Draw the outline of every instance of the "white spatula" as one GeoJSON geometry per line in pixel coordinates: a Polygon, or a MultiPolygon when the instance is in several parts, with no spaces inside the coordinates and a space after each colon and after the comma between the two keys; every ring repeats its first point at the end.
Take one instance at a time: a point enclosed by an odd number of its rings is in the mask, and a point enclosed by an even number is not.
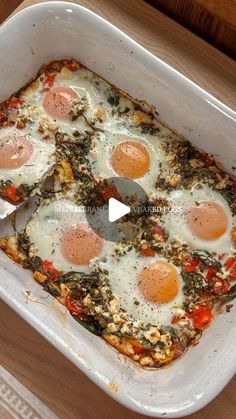
{"type": "Polygon", "coordinates": [[[25,201],[23,201],[16,205],[14,205],[9,202],[8,201],[1,198],[0,199],[0,220],[2,220],[18,209],[25,201]]]}

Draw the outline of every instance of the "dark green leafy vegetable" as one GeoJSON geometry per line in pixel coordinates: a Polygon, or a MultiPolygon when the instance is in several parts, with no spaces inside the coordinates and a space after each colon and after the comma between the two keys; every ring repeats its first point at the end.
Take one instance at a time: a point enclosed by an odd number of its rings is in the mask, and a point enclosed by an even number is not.
{"type": "Polygon", "coordinates": [[[59,297],[61,294],[59,287],[51,281],[46,282],[43,286],[44,290],[45,290],[55,297],[59,297]]]}
{"type": "Polygon", "coordinates": [[[80,272],[76,272],[72,271],[61,275],[56,278],[55,278],[53,282],[58,283],[77,282],[84,283],[82,284],[88,283],[92,286],[93,285],[99,281],[99,272],[92,272],[88,274],[80,272]]]}
{"type": "Polygon", "coordinates": [[[160,128],[151,123],[149,124],[145,123],[141,123],[139,126],[141,130],[141,134],[144,134],[155,135],[160,132],[160,128]]]}
{"type": "Polygon", "coordinates": [[[110,105],[113,106],[118,106],[120,101],[119,95],[113,94],[115,95],[110,95],[107,100],[110,105]]]}
{"type": "Polygon", "coordinates": [[[21,185],[17,187],[17,192],[20,197],[24,198],[28,198],[30,195],[35,186],[36,185],[30,186],[26,184],[21,184],[21,185]]]}
{"type": "Polygon", "coordinates": [[[222,266],[220,262],[209,252],[200,250],[197,250],[192,253],[194,257],[198,258],[205,266],[214,268],[219,272],[223,271],[222,270],[222,266]]]}
{"type": "Polygon", "coordinates": [[[221,303],[222,304],[223,304],[232,300],[235,298],[236,298],[236,284],[232,286],[226,294],[220,295],[216,297],[216,301],[221,303]]]}
{"type": "Polygon", "coordinates": [[[18,245],[21,250],[27,254],[28,254],[31,246],[31,243],[28,236],[23,232],[19,232],[17,238],[18,236],[18,245]]]}
{"type": "Polygon", "coordinates": [[[77,316],[72,316],[80,325],[93,334],[97,336],[100,336],[101,334],[101,329],[100,325],[96,322],[95,321],[87,322],[83,320],[82,320],[77,316]]]}
{"type": "Polygon", "coordinates": [[[182,277],[184,281],[184,285],[183,290],[185,295],[189,296],[190,295],[199,294],[199,291],[203,290],[206,286],[205,285],[203,276],[201,274],[193,272],[185,272],[183,269],[182,271],[182,277]]]}
{"type": "Polygon", "coordinates": [[[30,267],[33,271],[37,271],[43,273],[43,262],[41,258],[37,256],[34,257],[29,259],[29,265],[30,267]]]}

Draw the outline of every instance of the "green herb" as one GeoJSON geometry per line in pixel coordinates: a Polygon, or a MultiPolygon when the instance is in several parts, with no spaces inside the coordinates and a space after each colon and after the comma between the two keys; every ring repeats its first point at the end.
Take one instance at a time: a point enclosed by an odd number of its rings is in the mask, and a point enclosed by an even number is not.
{"type": "Polygon", "coordinates": [[[183,290],[185,295],[189,296],[190,295],[199,294],[199,290],[200,292],[205,286],[204,279],[202,275],[198,273],[182,271],[182,277],[184,281],[184,285],[183,290]]]}
{"type": "Polygon", "coordinates": [[[221,264],[210,252],[206,251],[198,250],[196,250],[192,252],[193,256],[197,258],[206,266],[215,268],[218,272],[222,272],[222,266],[221,264]]]}
{"type": "Polygon", "coordinates": [[[100,336],[101,334],[101,329],[100,325],[96,322],[92,321],[91,322],[87,322],[83,320],[82,320],[78,317],[73,315],[72,317],[83,327],[87,330],[93,334],[97,336],[100,336]]]}
{"type": "Polygon", "coordinates": [[[110,105],[113,106],[118,106],[120,101],[119,95],[114,94],[114,95],[109,96],[107,100],[110,105]]]}
{"type": "Polygon", "coordinates": [[[147,124],[149,123],[141,123],[139,126],[141,130],[141,134],[144,134],[155,135],[160,132],[160,128],[151,123],[147,124]]]}
{"type": "Polygon", "coordinates": [[[236,284],[232,286],[226,294],[217,296],[215,299],[216,302],[221,302],[219,303],[223,304],[232,300],[235,298],[236,298],[236,284]]]}
{"type": "Polygon", "coordinates": [[[17,236],[18,241],[18,245],[21,250],[27,254],[29,254],[30,246],[31,248],[31,243],[28,236],[27,236],[25,232],[19,232],[17,236]]]}
{"type": "Polygon", "coordinates": [[[46,282],[43,286],[44,290],[48,292],[55,297],[59,297],[61,294],[59,287],[51,281],[46,282]]]}
{"type": "Polygon", "coordinates": [[[28,198],[30,195],[33,189],[36,185],[30,186],[26,184],[21,184],[21,185],[17,187],[17,192],[20,197],[24,198],[28,198]]]}

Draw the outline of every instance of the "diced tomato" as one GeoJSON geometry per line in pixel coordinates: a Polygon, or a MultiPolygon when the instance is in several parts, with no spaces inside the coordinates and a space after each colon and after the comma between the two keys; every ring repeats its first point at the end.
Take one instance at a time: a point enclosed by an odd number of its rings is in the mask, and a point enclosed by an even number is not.
{"type": "Polygon", "coordinates": [[[198,329],[202,329],[208,325],[211,322],[212,318],[212,314],[211,310],[207,309],[205,309],[194,319],[193,324],[194,328],[198,329]]]}
{"type": "Polygon", "coordinates": [[[134,346],[133,349],[134,347],[134,352],[135,354],[139,354],[143,352],[145,349],[140,347],[134,346]]]}
{"type": "Polygon", "coordinates": [[[211,166],[212,166],[213,162],[213,161],[207,154],[203,156],[204,163],[204,167],[207,168],[211,166]]]}
{"type": "Polygon", "coordinates": [[[209,268],[206,276],[206,280],[209,281],[214,277],[217,271],[215,270],[217,269],[215,269],[211,267],[212,268],[209,268]]]}
{"type": "Polygon", "coordinates": [[[45,77],[45,85],[46,83],[47,87],[51,87],[53,85],[55,78],[55,76],[54,75],[46,74],[45,77]]]}
{"type": "Polygon", "coordinates": [[[21,197],[18,195],[16,186],[13,184],[11,184],[4,189],[3,188],[2,195],[3,195],[9,199],[13,204],[17,204],[18,203],[21,201],[21,197]]]}
{"type": "Polygon", "coordinates": [[[71,300],[71,298],[69,294],[66,297],[66,306],[72,315],[78,316],[80,317],[83,313],[84,311],[79,302],[75,300],[71,300]]]}
{"type": "Polygon", "coordinates": [[[52,263],[46,260],[43,263],[43,268],[44,272],[49,274],[49,278],[50,280],[54,280],[55,279],[61,275],[61,272],[54,267],[52,263]]]}
{"type": "Polygon", "coordinates": [[[195,272],[196,270],[196,266],[192,265],[185,265],[183,268],[185,272],[195,272]]]}
{"type": "Polygon", "coordinates": [[[148,247],[142,248],[141,247],[141,252],[143,256],[147,257],[151,257],[155,256],[156,253],[154,249],[153,249],[149,246],[148,247]]]}
{"type": "Polygon", "coordinates": [[[188,318],[193,319],[193,324],[194,328],[201,329],[209,323],[212,319],[212,313],[210,309],[205,306],[200,306],[193,311],[193,312],[187,314],[188,318]]]}
{"type": "Polygon", "coordinates": [[[233,257],[229,257],[224,264],[224,266],[226,269],[227,270],[232,267],[235,263],[236,261],[233,257]]]}
{"type": "Polygon", "coordinates": [[[179,322],[180,318],[176,316],[173,316],[171,322],[173,324],[177,324],[179,322]]]}
{"type": "Polygon", "coordinates": [[[24,102],[22,99],[14,97],[13,97],[9,99],[8,102],[9,105],[14,107],[15,106],[22,105],[24,102]]]}
{"type": "Polygon", "coordinates": [[[229,274],[232,279],[236,279],[236,266],[234,265],[230,271],[229,274]]]}
{"type": "Polygon", "coordinates": [[[133,347],[135,355],[136,354],[138,354],[146,350],[144,349],[146,348],[143,348],[141,343],[137,340],[134,338],[127,338],[127,340],[133,347]]]}
{"type": "Polygon", "coordinates": [[[235,189],[236,189],[236,181],[235,179],[232,183],[232,188],[235,189]]]}
{"type": "Polygon", "coordinates": [[[188,319],[189,318],[193,318],[198,316],[202,311],[206,309],[206,307],[204,306],[198,306],[200,307],[193,309],[195,310],[187,314],[188,319]]]}
{"type": "Polygon", "coordinates": [[[168,236],[164,228],[158,225],[156,225],[152,227],[152,231],[154,235],[156,234],[161,236],[165,242],[168,238],[168,236]]]}
{"type": "Polygon", "coordinates": [[[200,262],[200,260],[196,258],[194,259],[192,259],[191,264],[191,265],[196,266],[198,266],[200,262]]]}
{"type": "Polygon", "coordinates": [[[20,129],[24,129],[25,127],[25,123],[21,121],[18,121],[16,125],[17,128],[20,129]]]}
{"type": "Polygon", "coordinates": [[[114,184],[110,184],[105,186],[100,190],[99,191],[99,195],[105,200],[103,201],[107,201],[111,198],[117,199],[118,200],[122,202],[122,198],[120,194],[119,194],[115,185],[114,184]]]}

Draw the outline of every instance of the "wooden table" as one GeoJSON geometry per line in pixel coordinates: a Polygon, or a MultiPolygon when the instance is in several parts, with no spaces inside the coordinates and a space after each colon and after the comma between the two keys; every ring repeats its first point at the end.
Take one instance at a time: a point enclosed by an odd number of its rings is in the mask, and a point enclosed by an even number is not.
{"type": "MultiPolygon", "coordinates": [[[[0,330],[0,363],[14,375],[56,413],[63,419],[138,419],[143,417],[127,410],[112,400],[89,380],[72,364],[47,342],[24,321],[1,301],[0,306],[1,325],[0,330]]],[[[85,5],[113,23],[151,51],[165,60],[221,100],[236,110],[236,63],[177,24],[140,0],[80,0],[76,2],[85,5]]],[[[234,419],[236,415],[236,379],[233,379],[219,396],[206,407],[199,412],[187,417],[193,419],[234,419]]],[[[37,1],[25,0],[19,8],[25,7],[37,1]]]]}

